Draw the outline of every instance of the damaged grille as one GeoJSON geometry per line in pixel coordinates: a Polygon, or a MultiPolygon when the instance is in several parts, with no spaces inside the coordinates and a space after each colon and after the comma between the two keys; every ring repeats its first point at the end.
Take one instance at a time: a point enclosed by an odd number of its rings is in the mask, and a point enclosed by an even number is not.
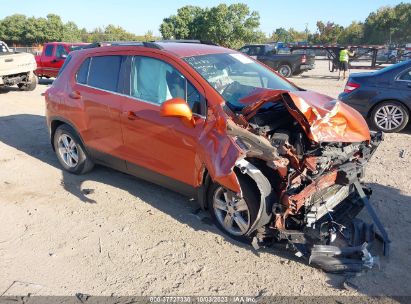
{"type": "Polygon", "coordinates": [[[308,203],[306,208],[310,211],[306,213],[306,218],[307,226],[312,227],[316,221],[317,221],[329,212],[332,212],[333,208],[343,201],[343,200],[349,196],[350,190],[350,186],[344,186],[336,184],[320,191],[316,192],[311,198],[308,203]]]}

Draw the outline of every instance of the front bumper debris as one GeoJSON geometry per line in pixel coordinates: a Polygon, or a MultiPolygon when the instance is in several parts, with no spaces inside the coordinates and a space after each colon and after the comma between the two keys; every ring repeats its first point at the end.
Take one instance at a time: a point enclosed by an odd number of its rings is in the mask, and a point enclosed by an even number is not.
{"type": "Polygon", "coordinates": [[[288,237],[288,241],[292,243],[292,247],[301,255],[308,259],[308,263],[322,269],[327,272],[337,273],[354,272],[359,272],[364,270],[373,268],[375,266],[379,267],[379,258],[371,254],[370,249],[375,240],[381,241],[383,245],[383,256],[389,256],[390,244],[391,242],[385,229],[375,212],[358,180],[354,185],[358,200],[365,208],[372,219],[372,223],[366,223],[358,218],[354,218],[348,222],[342,231],[335,231],[336,238],[324,245],[313,237],[313,230],[293,238],[288,237]],[[374,224],[378,230],[378,233],[374,228],[374,224]]]}

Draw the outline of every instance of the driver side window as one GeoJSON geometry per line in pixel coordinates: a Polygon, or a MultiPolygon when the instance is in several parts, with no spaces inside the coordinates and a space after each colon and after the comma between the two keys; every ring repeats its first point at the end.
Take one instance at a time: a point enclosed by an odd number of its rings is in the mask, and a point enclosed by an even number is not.
{"type": "Polygon", "coordinates": [[[131,64],[130,95],[138,99],[157,104],[161,104],[168,99],[179,97],[184,99],[189,105],[193,113],[204,115],[205,113],[205,101],[203,97],[193,85],[176,69],[169,64],[158,59],[141,56],[134,56],[131,64]]]}

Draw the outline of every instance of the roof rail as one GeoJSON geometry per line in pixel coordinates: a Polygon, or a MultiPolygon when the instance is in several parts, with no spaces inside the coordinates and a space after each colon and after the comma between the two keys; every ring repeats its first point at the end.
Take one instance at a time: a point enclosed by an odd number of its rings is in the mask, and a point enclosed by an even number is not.
{"type": "Polygon", "coordinates": [[[130,41],[103,41],[101,42],[94,42],[88,45],[76,47],[76,50],[82,49],[95,48],[107,46],[137,46],[153,48],[158,49],[164,49],[160,46],[153,42],[130,41]]]}
{"type": "Polygon", "coordinates": [[[136,46],[152,48],[157,49],[163,49],[163,47],[159,44],[157,43],[193,43],[211,45],[218,45],[210,41],[198,40],[185,40],[181,39],[183,40],[163,40],[146,42],[136,41],[108,41],[94,42],[90,44],[82,46],[76,46],[75,49],[76,50],[94,48],[102,47],[107,46],[136,46]]]}
{"type": "Polygon", "coordinates": [[[215,45],[219,45],[210,41],[204,40],[198,40],[192,39],[194,40],[186,39],[174,39],[176,40],[170,39],[170,40],[166,40],[150,41],[153,42],[159,42],[164,43],[162,42],[169,43],[167,42],[176,43],[194,43],[198,44],[215,45]]]}

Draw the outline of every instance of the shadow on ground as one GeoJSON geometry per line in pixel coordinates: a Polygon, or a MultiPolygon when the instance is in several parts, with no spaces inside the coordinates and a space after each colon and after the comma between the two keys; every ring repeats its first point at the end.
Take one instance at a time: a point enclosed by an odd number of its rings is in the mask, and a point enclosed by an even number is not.
{"type": "Polygon", "coordinates": [[[11,86],[13,87],[7,86],[0,86],[0,94],[5,94],[9,92],[22,91],[16,86],[11,86]]]}
{"type": "MultiPolygon", "coordinates": [[[[220,233],[212,223],[206,212],[200,211],[195,202],[188,202],[187,198],[163,188],[125,174],[104,167],[98,166],[87,175],[79,176],[70,174],[62,170],[50,145],[45,117],[38,115],[20,114],[0,117],[0,141],[3,143],[58,169],[62,172],[61,184],[63,189],[75,196],[84,203],[99,203],[86,196],[95,189],[82,189],[82,182],[91,180],[125,190],[134,196],[139,198],[153,207],[190,226],[196,230],[208,231],[218,234],[220,233]]],[[[383,276],[373,271],[375,280],[384,287],[384,282],[392,280],[392,276],[400,275],[405,271],[404,276],[409,268],[402,266],[408,262],[404,258],[404,254],[399,256],[398,252],[409,252],[410,241],[403,239],[404,235],[408,236],[411,232],[408,216],[411,212],[409,204],[411,198],[403,194],[397,189],[377,184],[370,184],[376,194],[373,203],[383,222],[388,225],[393,243],[393,252],[387,269],[392,269],[390,276],[383,276]],[[399,213],[396,223],[389,222],[392,218],[387,215],[393,212],[399,213]],[[387,202],[395,202],[395,206],[387,205],[387,202]]],[[[380,285],[368,285],[368,281],[360,278],[359,291],[364,294],[382,294],[380,285]]],[[[264,252],[271,252],[281,257],[303,263],[303,260],[294,256],[288,251],[275,247],[268,249],[263,249],[264,252]]],[[[340,289],[346,277],[329,274],[329,284],[340,289]]],[[[250,246],[226,239],[235,245],[252,250],[258,255],[250,246]]]]}
{"type": "Polygon", "coordinates": [[[300,77],[303,79],[307,78],[312,79],[326,79],[339,80],[338,74],[334,74],[332,75],[301,75],[300,77]]]}
{"type": "Polygon", "coordinates": [[[55,78],[39,78],[38,83],[40,85],[51,85],[53,83],[54,79],[55,78]]]}

